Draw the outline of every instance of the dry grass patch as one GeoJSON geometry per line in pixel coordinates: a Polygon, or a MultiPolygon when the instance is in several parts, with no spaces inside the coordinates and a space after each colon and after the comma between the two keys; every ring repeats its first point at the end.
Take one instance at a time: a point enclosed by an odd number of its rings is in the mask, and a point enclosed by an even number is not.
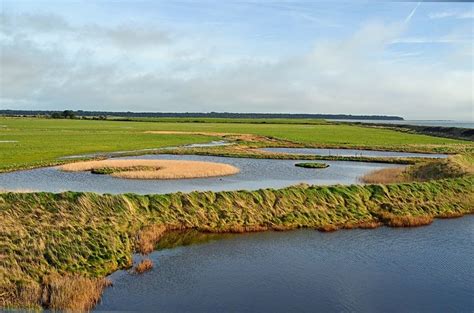
{"type": "Polygon", "coordinates": [[[137,236],[136,247],[137,251],[143,254],[147,254],[151,253],[154,249],[155,245],[160,239],[166,231],[168,229],[162,225],[158,225],[154,224],[156,225],[151,225],[144,228],[139,232],[137,236]]]}
{"type": "Polygon", "coordinates": [[[89,278],[78,276],[65,276],[54,275],[45,278],[42,299],[43,306],[53,310],[64,310],[68,312],[87,311],[93,308],[100,299],[103,289],[111,284],[110,280],[103,278],[89,278]]]}
{"type": "Polygon", "coordinates": [[[135,271],[136,273],[140,274],[150,270],[153,268],[153,262],[149,259],[144,259],[136,266],[135,271]]]}
{"type": "Polygon", "coordinates": [[[373,171],[363,176],[361,179],[362,182],[372,184],[383,184],[399,182],[405,182],[406,180],[403,174],[405,170],[405,167],[398,167],[394,168],[387,168],[373,171]]]}
{"type": "Polygon", "coordinates": [[[231,165],[222,163],[197,161],[175,160],[155,160],[133,159],[127,160],[110,160],[88,161],[72,163],[60,166],[60,170],[73,172],[80,171],[92,171],[99,172],[105,169],[104,174],[109,174],[115,177],[131,179],[173,179],[194,178],[224,176],[239,173],[239,169],[231,165]]]}

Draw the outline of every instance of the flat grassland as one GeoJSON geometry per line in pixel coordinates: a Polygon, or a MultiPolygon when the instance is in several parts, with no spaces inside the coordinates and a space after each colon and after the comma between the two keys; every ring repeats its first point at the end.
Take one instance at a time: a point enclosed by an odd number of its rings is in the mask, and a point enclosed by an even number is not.
{"type": "Polygon", "coordinates": [[[227,119],[156,119],[133,121],[58,120],[42,118],[12,118],[0,117],[0,172],[12,169],[20,169],[51,164],[58,164],[58,157],[93,153],[147,149],[206,142],[219,139],[218,133],[246,134],[269,137],[274,139],[293,143],[301,146],[324,147],[362,148],[371,149],[408,151],[449,152],[463,152],[474,147],[472,142],[402,132],[381,128],[334,124],[319,120],[296,120],[274,119],[239,120],[227,119]],[[155,131],[176,131],[189,132],[184,134],[148,133],[155,131]]]}

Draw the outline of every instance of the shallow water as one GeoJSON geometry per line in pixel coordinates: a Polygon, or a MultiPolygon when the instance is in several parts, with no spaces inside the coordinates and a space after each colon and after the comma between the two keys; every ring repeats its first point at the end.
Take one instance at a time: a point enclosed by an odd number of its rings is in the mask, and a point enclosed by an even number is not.
{"type": "Polygon", "coordinates": [[[235,235],[224,235],[225,239],[219,240],[214,236],[210,242],[159,251],[150,254],[155,266],[151,271],[138,276],[120,270],[111,276],[114,287],[106,289],[101,303],[96,310],[125,310],[159,312],[372,312],[472,312],[474,308],[474,251],[472,247],[474,236],[474,215],[453,220],[437,220],[430,226],[410,229],[380,228],[373,230],[345,230],[332,233],[322,233],[312,230],[303,230],[287,232],[271,232],[235,235]]]}
{"type": "Polygon", "coordinates": [[[211,147],[226,146],[234,144],[223,140],[219,140],[217,141],[213,141],[205,143],[201,143],[191,144],[180,146],[173,146],[157,148],[151,148],[135,150],[131,150],[108,152],[100,152],[87,154],[73,155],[66,156],[58,158],[61,160],[68,159],[90,158],[99,157],[119,157],[127,154],[134,153],[144,153],[142,154],[151,153],[157,151],[168,150],[180,148],[188,148],[211,147]]]}
{"type": "Polygon", "coordinates": [[[466,121],[444,120],[355,120],[357,119],[351,120],[341,120],[335,119],[331,121],[350,122],[376,123],[385,124],[396,124],[407,125],[430,126],[453,127],[468,128],[474,128],[474,121],[466,121]]]}
{"type": "Polygon", "coordinates": [[[260,150],[271,152],[283,153],[298,154],[316,155],[329,156],[358,156],[367,157],[415,157],[438,158],[445,158],[449,155],[443,154],[437,154],[417,153],[403,152],[381,151],[366,150],[352,149],[330,149],[308,148],[264,148],[260,150]]]}
{"type": "Polygon", "coordinates": [[[68,191],[85,191],[117,194],[121,193],[158,194],[177,192],[204,191],[226,191],[243,189],[252,190],[262,188],[280,188],[300,183],[328,185],[333,184],[351,184],[358,183],[360,177],[369,172],[377,169],[400,166],[391,164],[332,161],[321,161],[331,166],[324,169],[311,169],[295,167],[294,163],[305,162],[301,160],[278,160],[186,155],[144,155],[146,156],[128,157],[121,159],[166,159],[195,160],[227,163],[240,168],[240,173],[230,176],[207,178],[168,180],[134,180],[117,178],[107,175],[99,175],[88,172],[63,172],[54,167],[44,168],[0,174],[0,189],[11,190],[26,190],[55,192],[68,191]]]}

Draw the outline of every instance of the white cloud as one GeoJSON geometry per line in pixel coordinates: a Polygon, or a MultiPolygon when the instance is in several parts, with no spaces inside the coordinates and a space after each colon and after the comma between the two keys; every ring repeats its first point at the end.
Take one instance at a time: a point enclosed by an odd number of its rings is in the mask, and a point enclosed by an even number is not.
{"type": "Polygon", "coordinates": [[[474,17],[474,11],[458,11],[448,10],[450,11],[446,11],[432,12],[427,15],[431,19],[455,18],[458,19],[473,19],[474,17]]]}
{"type": "Polygon", "coordinates": [[[389,25],[379,22],[367,23],[347,39],[317,42],[311,52],[296,56],[267,59],[238,56],[215,49],[222,42],[172,36],[160,29],[141,28],[134,25],[120,25],[116,27],[89,25],[74,26],[59,18],[43,19],[27,15],[27,18],[3,24],[0,61],[0,108],[59,109],[69,108],[89,110],[181,111],[290,112],[369,114],[394,114],[412,118],[451,118],[464,119],[472,113],[472,67],[459,70],[431,64],[411,63],[409,58],[400,62],[388,62],[385,56],[388,47],[402,36],[405,27],[402,23],[389,25]],[[75,42],[69,43],[75,37],[75,42]]]}

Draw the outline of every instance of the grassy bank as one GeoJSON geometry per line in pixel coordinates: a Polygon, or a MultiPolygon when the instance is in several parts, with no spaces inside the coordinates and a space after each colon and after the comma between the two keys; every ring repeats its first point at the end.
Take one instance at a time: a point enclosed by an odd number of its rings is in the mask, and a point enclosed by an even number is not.
{"type": "Polygon", "coordinates": [[[421,162],[416,163],[407,167],[389,168],[379,170],[369,173],[362,177],[362,181],[366,183],[380,183],[384,184],[391,183],[397,183],[417,181],[420,182],[445,178],[459,177],[465,175],[474,175],[474,154],[467,154],[465,155],[459,155],[451,156],[446,159],[438,159],[421,162]]]}
{"type": "MultiPolygon", "coordinates": [[[[219,121],[214,122],[208,121],[197,123],[193,122],[161,121],[156,122],[69,120],[61,120],[34,118],[0,118],[0,171],[20,169],[64,163],[59,157],[92,153],[147,149],[207,142],[222,138],[219,136],[203,135],[203,133],[221,133],[246,134],[259,137],[260,142],[254,142],[255,138],[248,137],[253,146],[297,145],[297,146],[343,148],[363,148],[377,150],[389,150],[421,152],[445,152],[454,153],[472,151],[474,147],[473,142],[420,135],[379,128],[326,123],[316,120],[312,123],[302,124],[293,124],[287,123],[276,124],[265,121],[261,123],[234,123],[230,120],[225,122],[219,121]],[[152,133],[153,131],[188,132],[188,134],[152,133]]],[[[248,145],[244,138],[229,138],[239,145],[248,145]]]]}
{"type": "Polygon", "coordinates": [[[48,193],[0,193],[1,246],[0,271],[0,301],[1,306],[32,307],[47,307],[55,309],[82,309],[93,306],[101,291],[108,284],[102,277],[118,269],[131,267],[132,263],[132,253],[136,251],[147,253],[152,251],[155,243],[168,229],[194,229],[207,232],[238,232],[272,230],[286,230],[304,227],[328,231],[343,228],[389,226],[416,226],[430,223],[434,217],[449,217],[473,213],[474,195],[472,191],[474,176],[466,176],[456,178],[418,183],[355,186],[309,186],[303,185],[276,190],[271,189],[252,191],[178,193],[166,195],[101,195],[90,193],[67,192],[58,194],[48,193]]]}

